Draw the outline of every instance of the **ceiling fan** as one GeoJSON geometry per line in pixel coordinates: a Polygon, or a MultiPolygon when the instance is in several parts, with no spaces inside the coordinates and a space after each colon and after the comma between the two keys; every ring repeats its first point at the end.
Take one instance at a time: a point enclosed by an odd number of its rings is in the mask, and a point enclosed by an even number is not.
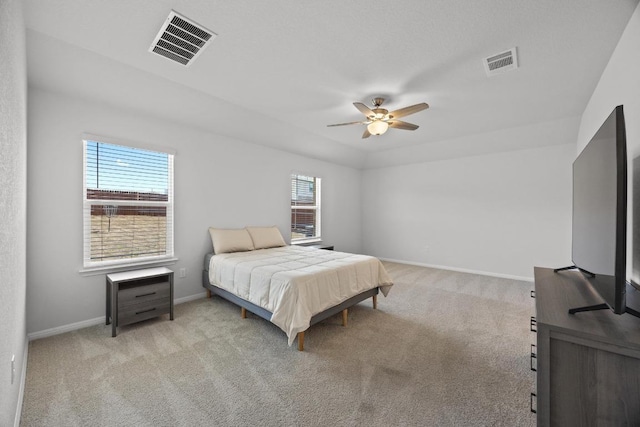
{"type": "Polygon", "coordinates": [[[424,110],[430,107],[427,103],[421,103],[389,112],[388,110],[380,107],[386,99],[380,97],[372,98],[373,110],[362,103],[354,101],[353,105],[366,116],[366,120],[360,121],[328,125],[328,127],[349,125],[354,124],[362,124],[367,126],[361,138],[367,138],[372,135],[383,135],[390,127],[398,129],[415,130],[420,126],[396,119],[424,110]]]}

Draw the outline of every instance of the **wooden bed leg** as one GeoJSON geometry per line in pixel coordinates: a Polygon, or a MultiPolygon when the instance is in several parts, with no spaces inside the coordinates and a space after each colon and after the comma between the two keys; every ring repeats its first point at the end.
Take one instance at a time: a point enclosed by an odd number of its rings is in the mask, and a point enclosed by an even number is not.
{"type": "Polygon", "coordinates": [[[241,318],[246,319],[247,317],[247,312],[246,308],[243,308],[242,306],[241,311],[241,318]]]}
{"type": "Polygon", "coordinates": [[[298,343],[298,349],[299,351],[303,351],[304,349],[304,330],[303,332],[299,332],[297,335],[298,343]]]}
{"type": "Polygon", "coordinates": [[[377,309],[377,295],[373,295],[372,297],[373,305],[373,309],[377,309]]]}
{"type": "Polygon", "coordinates": [[[348,316],[348,309],[344,309],[342,312],[342,325],[346,327],[347,326],[348,316]]]}
{"type": "Polygon", "coordinates": [[[211,298],[212,296],[211,290],[210,289],[206,289],[206,296],[207,298],[211,298]]]}

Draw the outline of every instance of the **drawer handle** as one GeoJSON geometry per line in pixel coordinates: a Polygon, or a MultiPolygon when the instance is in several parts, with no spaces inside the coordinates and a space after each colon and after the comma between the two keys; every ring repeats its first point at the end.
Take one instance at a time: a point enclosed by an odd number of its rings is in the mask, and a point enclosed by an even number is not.
{"type": "Polygon", "coordinates": [[[535,290],[531,290],[531,294],[530,292],[531,298],[536,298],[535,294],[535,290]]]}
{"type": "Polygon", "coordinates": [[[156,292],[152,292],[150,293],[138,295],[134,296],[137,297],[135,298],[148,296],[156,294],[156,292]]]}
{"type": "Polygon", "coordinates": [[[537,414],[537,409],[534,409],[534,400],[537,400],[537,394],[532,392],[531,394],[530,401],[530,409],[532,413],[537,414]]]}
{"type": "Polygon", "coordinates": [[[155,306],[154,308],[153,308],[146,310],[141,311],[134,313],[137,315],[144,313],[150,312],[156,310],[155,306]]]}
{"type": "Polygon", "coordinates": [[[538,365],[537,364],[536,344],[531,344],[531,371],[536,372],[537,372],[536,366],[538,365]],[[534,364],[534,358],[536,361],[536,365],[535,367],[534,364]]]}
{"type": "Polygon", "coordinates": [[[533,332],[537,332],[537,321],[535,317],[533,316],[531,316],[530,326],[530,330],[533,332]]]}

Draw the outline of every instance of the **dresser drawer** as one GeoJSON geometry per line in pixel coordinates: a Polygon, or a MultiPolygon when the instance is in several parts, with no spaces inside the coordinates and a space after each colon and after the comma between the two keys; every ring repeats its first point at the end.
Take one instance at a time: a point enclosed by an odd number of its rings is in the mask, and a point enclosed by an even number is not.
{"type": "Polygon", "coordinates": [[[170,313],[170,302],[168,298],[164,300],[150,301],[140,304],[130,305],[119,310],[118,315],[118,326],[121,326],[140,321],[156,317],[165,314],[170,313]]]}
{"type": "Polygon", "coordinates": [[[127,287],[125,285],[118,291],[118,304],[120,310],[124,310],[126,306],[162,299],[168,300],[170,296],[170,282],[160,282],[162,283],[151,284],[143,286],[127,287]]]}

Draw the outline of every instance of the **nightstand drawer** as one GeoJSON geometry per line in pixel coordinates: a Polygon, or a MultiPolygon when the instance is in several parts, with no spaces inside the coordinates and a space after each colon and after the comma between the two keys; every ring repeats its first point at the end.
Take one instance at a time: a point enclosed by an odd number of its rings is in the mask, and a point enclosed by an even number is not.
{"type": "Polygon", "coordinates": [[[143,286],[137,286],[128,288],[124,287],[127,285],[122,286],[118,293],[118,303],[121,310],[130,305],[143,303],[148,301],[152,301],[161,299],[165,299],[168,301],[170,294],[170,282],[163,282],[161,283],[151,284],[143,286]]]}
{"type": "Polygon", "coordinates": [[[118,326],[121,326],[140,321],[152,318],[165,314],[170,313],[170,303],[168,299],[164,300],[156,301],[151,301],[144,303],[132,305],[122,308],[118,313],[118,326]]]}

